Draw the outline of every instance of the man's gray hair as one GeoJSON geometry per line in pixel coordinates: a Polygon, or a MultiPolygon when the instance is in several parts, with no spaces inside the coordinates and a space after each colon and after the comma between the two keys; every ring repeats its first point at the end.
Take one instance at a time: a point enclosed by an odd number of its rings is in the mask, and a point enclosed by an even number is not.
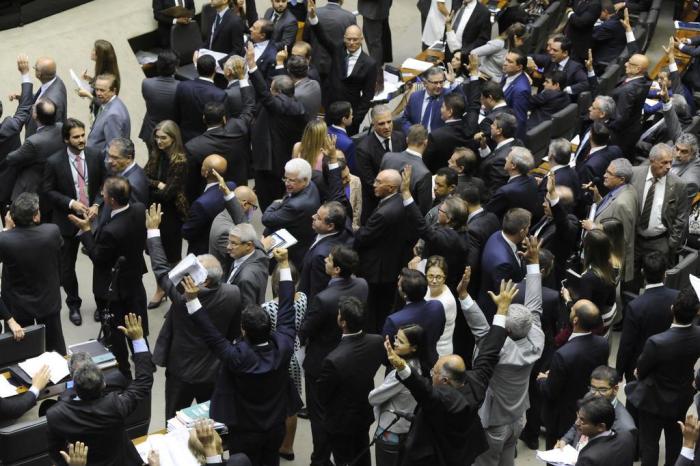
{"type": "Polygon", "coordinates": [[[284,168],[285,174],[290,173],[296,174],[300,178],[310,182],[312,173],[312,168],[310,164],[305,160],[301,158],[292,158],[286,163],[284,168]]]}
{"type": "Polygon", "coordinates": [[[677,144],[687,145],[690,146],[691,151],[695,157],[698,153],[698,138],[693,134],[684,132],[679,135],[675,142],[677,144]]]}
{"type": "Polygon", "coordinates": [[[81,399],[86,400],[95,400],[99,397],[105,385],[104,377],[102,372],[94,362],[85,361],[84,364],[77,368],[73,376],[76,392],[81,399]]]}
{"type": "Polygon", "coordinates": [[[439,74],[443,75],[444,78],[445,74],[445,73],[444,69],[439,66],[434,66],[425,71],[425,77],[428,78],[435,75],[439,74]]]}
{"type": "Polygon", "coordinates": [[[130,139],[126,138],[119,137],[111,140],[108,147],[114,147],[118,151],[118,155],[122,157],[126,157],[130,159],[134,159],[135,153],[135,148],[133,143],[130,139]]]}
{"type": "Polygon", "coordinates": [[[375,117],[381,114],[390,113],[392,112],[389,106],[384,104],[380,105],[377,105],[373,107],[370,111],[370,115],[372,122],[375,118],[375,117]]]}
{"type": "Polygon", "coordinates": [[[519,173],[524,175],[528,173],[534,166],[534,160],[530,150],[524,147],[516,146],[512,147],[509,154],[511,159],[511,163],[515,166],[519,173]]]}
{"type": "Polygon", "coordinates": [[[616,110],[616,106],[615,102],[612,97],[604,95],[600,95],[595,98],[599,103],[599,110],[604,113],[608,117],[612,117],[616,110]]]}
{"type": "Polygon", "coordinates": [[[616,176],[623,178],[625,183],[629,183],[632,177],[633,171],[631,163],[627,159],[623,158],[617,158],[610,162],[609,167],[614,168],[616,176]]]}
{"type": "Polygon", "coordinates": [[[217,285],[220,283],[223,276],[223,270],[219,261],[216,257],[210,254],[203,254],[196,257],[207,272],[207,277],[209,280],[211,285],[217,285]]]}
{"type": "Polygon", "coordinates": [[[563,138],[558,138],[551,141],[549,145],[548,152],[550,163],[551,164],[553,160],[557,164],[561,165],[565,165],[569,163],[571,155],[571,143],[567,139],[563,138]]]}
{"type": "Polygon", "coordinates": [[[525,306],[521,304],[511,304],[509,307],[505,327],[511,339],[518,340],[527,336],[532,326],[532,312],[525,306]]]}
{"type": "Polygon", "coordinates": [[[665,153],[670,154],[673,158],[674,150],[670,145],[663,143],[658,143],[651,148],[649,155],[649,160],[654,161],[658,159],[665,153]]]}
{"type": "Polygon", "coordinates": [[[239,238],[241,242],[253,242],[259,238],[253,226],[248,223],[242,223],[237,225],[236,225],[230,230],[229,234],[235,236],[239,238]]]}
{"type": "Polygon", "coordinates": [[[89,362],[92,363],[94,362],[92,358],[89,353],[85,352],[76,352],[71,355],[69,362],[69,372],[72,376],[78,368],[89,362]]]}

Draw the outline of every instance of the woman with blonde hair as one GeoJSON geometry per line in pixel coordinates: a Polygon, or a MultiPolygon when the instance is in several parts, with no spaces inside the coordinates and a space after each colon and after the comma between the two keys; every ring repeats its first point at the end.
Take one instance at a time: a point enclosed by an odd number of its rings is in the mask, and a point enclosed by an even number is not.
{"type": "MultiPolygon", "coordinates": [[[[161,236],[166,257],[169,263],[174,265],[181,260],[182,238],[181,228],[189,209],[188,202],[185,193],[185,188],[187,172],[187,160],[180,130],[177,124],[170,120],[164,120],[156,125],[153,135],[153,147],[144,170],[149,183],[149,197],[152,202],[161,204],[163,216],[161,226],[161,236]]],[[[166,297],[164,291],[159,287],[148,305],[149,310],[158,307],[166,297]]]]}
{"type": "Polygon", "coordinates": [[[302,135],[302,140],[294,145],[292,156],[294,158],[301,158],[307,161],[314,170],[322,170],[323,155],[327,154],[328,146],[328,135],[326,122],[317,118],[308,122],[302,135]]]}
{"type": "MultiPolygon", "coordinates": [[[[91,60],[95,62],[94,72],[94,76],[88,75],[87,68],[83,73],[82,78],[89,83],[91,87],[94,86],[94,78],[103,74],[111,74],[116,77],[115,82],[116,94],[119,94],[120,86],[120,74],[116,54],[114,48],[110,42],[102,39],[97,39],[94,44],[91,54],[91,60]]],[[[95,98],[94,88],[89,91],[80,88],[77,93],[81,97],[91,99],[90,109],[92,114],[96,116],[100,106],[99,102],[95,98]]]]}

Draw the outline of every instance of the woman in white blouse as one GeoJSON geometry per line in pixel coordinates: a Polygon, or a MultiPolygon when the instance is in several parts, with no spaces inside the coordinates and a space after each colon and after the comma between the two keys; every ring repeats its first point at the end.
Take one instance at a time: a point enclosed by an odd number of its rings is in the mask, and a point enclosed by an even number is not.
{"type": "Polygon", "coordinates": [[[447,275],[447,265],[445,259],[441,256],[432,256],[427,259],[425,269],[425,273],[428,283],[428,289],[425,300],[437,300],[442,303],[445,313],[445,324],[443,333],[437,343],[437,351],[440,356],[453,354],[453,349],[452,342],[457,310],[456,301],[452,293],[445,283],[447,275]]]}
{"type": "Polygon", "coordinates": [[[436,42],[442,39],[445,34],[445,21],[451,10],[452,0],[432,0],[430,8],[423,31],[422,40],[423,48],[431,47],[436,42]]]}

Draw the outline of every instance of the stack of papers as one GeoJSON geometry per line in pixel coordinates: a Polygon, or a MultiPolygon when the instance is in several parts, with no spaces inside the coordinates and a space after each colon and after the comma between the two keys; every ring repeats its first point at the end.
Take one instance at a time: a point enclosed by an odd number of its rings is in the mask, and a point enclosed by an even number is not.
{"type": "Polygon", "coordinates": [[[0,398],[6,398],[17,395],[17,388],[8,381],[4,376],[0,375],[0,398]]]}
{"type": "Polygon", "coordinates": [[[575,465],[578,457],[578,451],[570,445],[567,445],[563,448],[557,448],[546,451],[540,451],[538,450],[536,455],[539,460],[549,463],[555,466],[570,466],[575,465]]]}
{"type": "Polygon", "coordinates": [[[429,69],[436,64],[430,62],[418,60],[414,58],[408,58],[402,63],[401,68],[406,69],[419,71],[421,73],[429,69]]]}
{"type": "Polygon", "coordinates": [[[69,375],[69,372],[67,360],[57,352],[53,351],[54,352],[46,352],[37,357],[28,359],[25,361],[18,364],[20,368],[26,372],[32,379],[36,373],[40,370],[43,365],[48,365],[50,370],[50,381],[54,384],[56,384],[69,375]]]}
{"type": "Polygon", "coordinates": [[[179,284],[186,275],[190,275],[197,286],[201,284],[207,279],[207,270],[203,267],[194,254],[190,253],[174,267],[169,272],[168,276],[174,284],[179,284]]]}
{"type": "Polygon", "coordinates": [[[135,446],[145,464],[148,463],[148,455],[149,451],[153,450],[158,452],[161,466],[199,466],[198,462],[189,450],[188,446],[189,432],[186,428],[164,434],[157,434],[149,435],[145,442],[135,446]]]}

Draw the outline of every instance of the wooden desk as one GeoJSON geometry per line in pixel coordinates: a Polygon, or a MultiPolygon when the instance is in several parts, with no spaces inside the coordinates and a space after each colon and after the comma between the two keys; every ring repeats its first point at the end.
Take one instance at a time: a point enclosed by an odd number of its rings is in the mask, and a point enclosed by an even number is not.
{"type": "MultiPolygon", "coordinates": [[[[445,53],[437,50],[426,49],[417,55],[415,58],[417,60],[438,64],[443,62],[445,57],[445,53]]],[[[418,77],[421,73],[421,71],[403,67],[399,69],[401,73],[401,78],[404,82],[408,82],[412,81],[418,77]]]]}
{"type": "MultiPolygon", "coordinates": [[[[678,72],[682,74],[690,64],[691,56],[676,50],[675,59],[678,68],[678,72]]],[[[665,53],[649,74],[651,79],[655,79],[664,68],[668,66],[668,58],[665,53]]],[[[679,40],[686,38],[692,38],[700,35],[700,31],[696,30],[680,29],[676,29],[674,37],[679,40]]]]}

